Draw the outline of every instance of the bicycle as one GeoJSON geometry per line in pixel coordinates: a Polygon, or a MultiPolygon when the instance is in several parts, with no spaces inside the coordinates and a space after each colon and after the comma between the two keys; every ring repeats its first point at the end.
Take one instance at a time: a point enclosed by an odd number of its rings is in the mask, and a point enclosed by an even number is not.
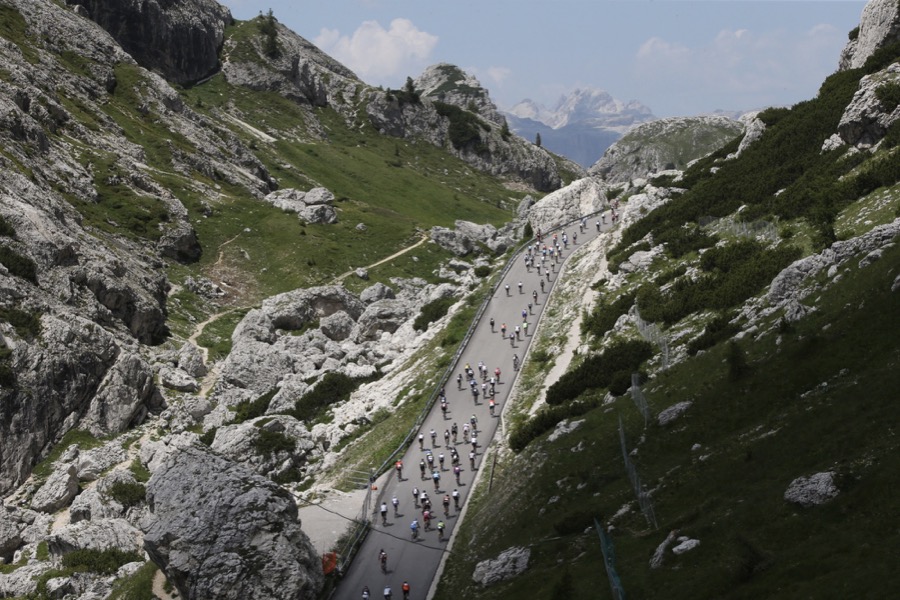
{"type": "Polygon", "coordinates": [[[382,549],[379,555],[380,564],[381,568],[383,574],[387,574],[387,565],[386,567],[387,559],[387,555],[383,549],[382,549]]]}
{"type": "Polygon", "coordinates": [[[418,539],[418,532],[419,526],[417,520],[415,520],[410,524],[411,534],[412,540],[414,541],[418,539]]]}

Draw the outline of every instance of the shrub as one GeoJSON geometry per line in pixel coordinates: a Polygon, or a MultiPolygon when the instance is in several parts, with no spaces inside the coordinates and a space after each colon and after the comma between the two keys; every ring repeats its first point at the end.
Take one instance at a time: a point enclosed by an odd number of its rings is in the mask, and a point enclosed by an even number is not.
{"type": "Polygon", "coordinates": [[[522,451],[531,441],[550,430],[563,420],[583,415],[601,404],[599,398],[592,399],[582,400],[556,406],[549,406],[541,409],[532,417],[512,430],[509,437],[509,443],[512,450],[517,453],[522,451]]]}
{"type": "Polygon", "coordinates": [[[146,496],[146,489],[143,484],[119,481],[113,484],[109,490],[109,495],[124,507],[129,508],[138,504],[144,501],[146,496]]]}
{"type": "Polygon", "coordinates": [[[63,556],[62,561],[64,567],[79,571],[87,571],[107,575],[114,574],[121,566],[133,562],[141,562],[144,558],[135,552],[128,552],[115,548],[102,550],[82,549],[73,551],[63,556]]]}
{"type": "Polygon", "coordinates": [[[606,333],[612,329],[619,317],[627,313],[634,303],[636,294],[633,291],[617,297],[613,302],[607,303],[602,301],[598,302],[590,314],[586,315],[582,322],[581,331],[583,335],[591,334],[599,338],[603,337],[606,333]]]}
{"type": "Polygon", "coordinates": [[[0,245],[0,261],[8,270],[13,275],[31,282],[37,285],[37,267],[33,260],[26,256],[20,254],[8,247],[0,245]]]}
{"type": "Polygon", "coordinates": [[[475,268],[473,272],[476,276],[480,278],[484,278],[488,276],[491,272],[490,266],[485,265],[480,265],[475,268]]]}
{"type": "Polygon", "coordinates": [[[875,90],[875,94],[878,99],[884,108],[886,112],[893,112],[896,107],[900,104],[900,84],[895,82],[891,82],[880,86],[875,90]]]}
{"type": "Polygon", "coordinates": [[[296,402],[294,408],[289,414],[302,421],[309,421],[314,419],[328,406],[348,399],[353,391],[363,382],[372,380],[376,377],[355,379],[338,372],[329,372],[296,402]]]}
{"type": "Polygon", "coordinates": [[[257,452],[267,457],[271,457],[280,452],[293,452],[296,447],[296,441],[281,432],[264,429],[259,429],[256,436],[253,441],[252,445],[257,452]]]}
{"type": "Polygon", "coordinates": [[[41,330],[40,315],[37,313],[29,312],[14,308],[0,309],[0,321],[5,321],[14,327],[18,335],[26,339],[30,339],[37,338],[40,334],[41,330]]]}
{"type": "Polygon", "coordinates": [[[728,314],[721,314],[712,319],[705,327],[703,332],[697,337],[690,341],[687,346],[688,354],[694,356],[697,352],[711,347],[723,340],[734,335],[739,331],[739,327],[731,323],[732,315],[728,314]]]}
{"type": "Polygon", "coordinates": [[[233,418],[231,423],[238,424],[264,415],[272,399],[277,394],[278,388],[274,388],[268,392],[253,400],[246,401],[238,404],[233,418]]]}
{"type": "Polygon", "coordinates": [[[4,237],[15,238],[16,234],[14,227],[0,214],[0,237],[4,237]]]}
{"type": "Polygon", "coordinates": [[[428,303],[422,307],[420,314],[418,315],[413,324],[414,329],[418,331],[426,331],[431,323],[445,316],[451,307],[457,300],[452,297],[440,298],[428,303]]]}
{"type": "Polygon", "coordinates": [[[217,427],[213,427],[205,432],[200,436],[199,441],[207,446],[211,446],[214,441],[217,431],[217,427]]]}
{"type": "Polygon", "coordinates": [[[732,381],[737,381],[744,377],[749,372],[749,368],[744,351],[736,341],[731,341],[728,347],[727,360],[729,368],[729,379],[732,381]]]}
{"type": "Polygon", "coordinates": [[[628,340],[619,342],[609,347],[601,354],[588,357],[576,368],[566,373],[556,382],[547,389],[546,400],[549,405],[557,405],[573,400],[589,389],[607,389],[616,394],[624,393],[630,384],[631,374],[639,369],[640,364],[653,356],[653,348],[650,343],[643,340],[628,340]],[[622,389],[623,381],[627,378],[628,383],[622,389]]]}
{"type": "Polygon", "coordinates": [[[266,15],[260,17],[258,24],[258,28],[263,37],[263,51],[265,55],[271,58],[277,57],[280,51],[278,45],[276,20],[270,8],[266,15]]]}
{"type": "Polygon", "coordinates": [[[481,120],[475,114],[466,111],[456,106],[437,101],[432,104],[439,115],[448,119],[450,123],[448,132],[451,143],[456,150],[464,150],[471,149],[480,154],[488,151],[488,147],[482,142],[480,130],[483,128],[481,120]]]}

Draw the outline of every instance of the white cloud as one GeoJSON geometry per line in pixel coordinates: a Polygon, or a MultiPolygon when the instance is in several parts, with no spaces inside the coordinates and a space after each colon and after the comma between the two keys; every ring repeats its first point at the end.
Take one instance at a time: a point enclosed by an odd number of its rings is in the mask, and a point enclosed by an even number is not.
{"type": "Polygon", "coordinates": [[[388,30],[375,21],[365,21],[350,35],[341,35],[339,31],[323,28],[320,33],[313,41],[318,47],[354,71],[364,80],[376,83],[386,80],[392,80],[398,76],[414,75],[427,63],[438,41],[438,37],[418,29],[409,19],[397,18],[392,21],[388,30]]]}
{"type": "Polygon", "coordinates": [[[800,36],[783,30],[760,32],[743,29],[719,31],[708,43],[690,46],[656,37],[645,40],[634,56],[636,87],[644,91],[637,94],[642,97],[658,96],[665,91],[692,101],[684,103],[698,106],[697,98],[702,97],[713,103],[708,108],[740,109],[764,106],[787,93],[796,92],[797,100],[808,97],[808,89],[817,87],[825,74],[835,71],[838,57],[830,55],[836,41],[845,36],[831,26],[817,25],[800,36]]]}
{"type": "Polygon", "coordinates": [[[487,70],[487,77],[495,84],[500,85],[512,75],[511,69],[504,67],[489,67],[487,70]]]}

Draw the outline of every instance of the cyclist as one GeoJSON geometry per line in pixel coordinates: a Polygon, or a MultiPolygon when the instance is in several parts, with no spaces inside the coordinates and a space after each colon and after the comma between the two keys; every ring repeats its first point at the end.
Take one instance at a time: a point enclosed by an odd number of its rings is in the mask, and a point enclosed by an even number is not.
{"type": "Polygon", "coordinates": [[[455,509],[458,511],[460,507],[460,494],[458,490],[454,489],[452,493],[452,496],[454,504],[455,509]]]}
{"type": "Polygon", "coordinates": [[[517,355],[518,354],[514,354],[513,359],[513,365],[514,371],[517,371],[519,366],[519,359],[517,355]]]}
{"type": "Polygon", "coordinates": [[[444,464],[445,460],[445,455],[441,452],[438,456],[438,460],[441,472],[445,470],[444,464]]]}
{"type": "Polygon", "coordinates": [[[532,295],[534,303],[534,304],[538,304],[538,294],[536,290],[534,290],[532,295]]]}
{"type": "Polygon", "coordinates": [[[473,471],[475,468],[475,464],[476,452],[472,450],[469,454],[470,466],[473,471]]]}
{"type": "Polygon", "coordinates": [[[431,444],[432,448],[435,446],[436,442],[436,437],[437,435],[435,429],[431,428],[430,431],[431,444]]]}
{"type": "Polygon", "coordinates": [[[520,280],[518,283],[518,288],[519,294],[522,294],[523,283],[520,280]]]}
{"type": "Polygon", "coordinates": [[[442,501],[445,516],[449,517],[450,496],[445,494],[445,495],[442,501]]]}
{"type": "Polygon", "coordinates": [[[383,548],[382,550],[381,548],[379,555],[379,559],[381,567],[382,572],[385,573],[387,572],[386,565],[387,559],[387,555],[383,548]]]}
{"type": "Polygon", "coordinates": [[[419,491],[417,487],[412,488],[412,493],[414,500],[414,505],[417,509],[419,502],[419,491]]]}
{"type": "Polygon", "coordinates": [[[424,450],[424,433],[419,432],[418,439],[420,450],[424,450]]]}
{"type": "Polygon", "coordinates": [[[430,530],[430,522],[432,517],[430,511],[428,510],[424,510],[423,513],[423,520],[425,532],[430,530]]]}
{"type": "Polygon", "coordinates": [[[402,481],[403,480],[402,475],[402,471],[403,465],[402,460],[397,460],[395,464],[396,472],[397,470],[398,480],[402,481]]]}
{"type": "Polygon", "coordinates": [[[439,520],[437,524],[438,534],[439,538],[439,542],[443,540],[445,525],[443,521],[439,520]]]}
{"type": "Polygon", "coordinates": [[[527,321],[523,323],[523,335],[527,336],[528,328],[528,323],[527,321]]]}
{"type": "Polygon", "coordinates": [[[523,321],[527,321],[528,311],[525,309],[523,309],[521,313],[523,321]]]}
{"type": "Polygon", "coordinates": [[[495,414],[495,401],[492,397],[489,401],[489,407],[490,415],[493,417],[495,414]]]}
{"type": "Polygon", "coordinates": [[[392,591],[390,587],[386,586],[384,589],[384,596],[385,600],[391,600],[392,596],[392,591]]]}
{"type": "Polygon", "coordinates": [[[380,507],[380,511],[383,525],[387,525],[387,518],[388,508],[386,503],[382,502],[381,506],[380,507]]]}
{"type": "Polygon", "coordinates": [[[410,592],[410,586],[408,582],[404,581],[401,588],[402,590],[404,600],[408,600],[410,592]]]}
{"type": "Polygon", "coordinates": [[[453,467],[453,471],[456,479],[457,485],[458,485],[462,484],[460,482],[461,470],[460,466],[458,464],[453,467]]]}
{"type": "Polygon", "coordinates": [[[452,439],[453,437],[453,442],[455,445],[457,441],[458,431],[458,427],[457,423],[454,422],[451,427],[452,439]]]}
{"type": "Polygon", "coordinates": [[[499,367],[497,367],[494,372],[497,380],[497,383],[501,383],[500,377],[501,373],[501,371],[499,367]]]}
{"type": "Polygon", "coordinates": [[[458,390],[459,389],[460,390],[464,389],[462,387],[462,375],[461,373],[457,375],[458,390]]]}
{"type": "Polygon", "coordinates": [[[450,438],[451,434],[449,429],[445,429],[444,436],[445,443],[445,447],[449,448],[450,446],[450,438]]]}
{"type": "Polygon", "coordinates": [[[411,532],[412,538],[413,540],[417,539],[419,526],[418,520],[414,519],[410,525],[411,532]]]}
{"type": "Polygon", "coordinates": [[[543,279],[541,279],[540,282],[541,291],[544,292],[545,287],[543,279]]]}
{"type": "Polygon", "coordinates": [[[475,414],[474,414],[470,417],[470,421],[472,429],[473,435],[477,432],[477,418],[475,414]]]}
{"type": "Polygon", "coordinates": [[[500,327],[502,338],[505,338],[506,336],[506,330],[507,328],[505,322],[501,324],[501,329],[500,327]]]}
{"type": "Polygon", "coordinates": [[[507,297],[508,296],[510,295],[510,291],[509,284],[505,284],[505,289],[507,297]]]}
{"type": "Polygon", "coordinates": [[[491,327],[491,331],[494,332],[495,326],[495,321],[493,317],[491,317],[489,321],[490,327],[491,327]]]}
{"type": "Polygon", "coordinates": [[[425,461],[424,459],[420,459],[420,469],[421,479],[424,480],[425,478],[425,474],[426,466],[425,461]]]}
{"type": "Polygon", "coordinates": [[[368,587],[369,586],[364,586],[364,587],[362,591],[362,599],[365,600],[369,600],[370,598],[370,591],[368,587]]]}

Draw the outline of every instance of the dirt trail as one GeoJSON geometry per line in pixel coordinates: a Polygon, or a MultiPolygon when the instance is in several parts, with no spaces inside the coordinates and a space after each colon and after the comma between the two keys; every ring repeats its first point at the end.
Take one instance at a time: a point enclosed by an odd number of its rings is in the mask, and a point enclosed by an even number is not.
{"type": "MultiPolygon", "coordinates": [[[[422,233],[419,241],[387,257],[369,265],[362,267],[364,269],[370,269],[385,263],[398,257],[410,251],[426,242],[429,238],[426,233],[422,233]]],[[[348,276],[354,273],[355,269],[337,276],[333,281],[333,283],[339,283],[348,276]]]]}

